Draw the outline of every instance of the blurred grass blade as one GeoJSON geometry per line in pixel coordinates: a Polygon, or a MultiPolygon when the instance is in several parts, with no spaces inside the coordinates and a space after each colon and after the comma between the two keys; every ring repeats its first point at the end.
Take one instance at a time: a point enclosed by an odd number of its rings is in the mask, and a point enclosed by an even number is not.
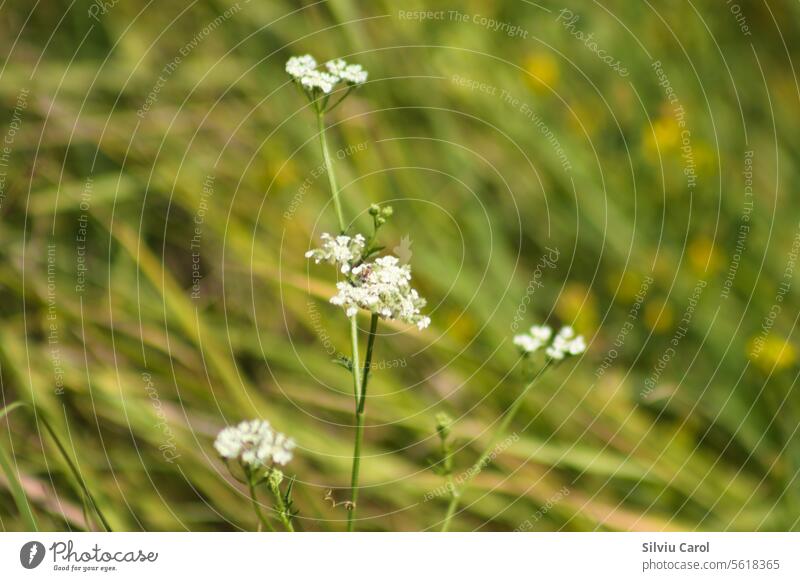
{"type": "Polygon", "coordinates": [[[106,531],[111,532],[111,527],[88,488],[77,468],[49,422],[44,416],[37,414],[48,432],[54,441],[58,449],[68,466],[73,476],[76,480],[84,496],[88,501],[106,531]]]}
{"type": "MultiPolygon", "coordinates": [[[[18,478],[16,473],[13,469],[11,459],[6,453],[2,446],[0,446],[0,465],[8,481],[10,490],[16,505],[25,523],[28,530],[38,532],[38,527],[32,509],[31,505],[18,478]]],[[[24,405],[20,402],[16,402],[0,409],[0,418],[4,417],[13,410],[24,405]]]]}
{"type": "MultiPolygon", "coordinates": [[[[112,531],[111,527],[88,488],[76,466],[50,423],[44,416],[40,410],[25,402],[15,402],[0,410],[0,419],[18,407],[29,407],[42,423],[54,442],[59,452],[65,461],[73,477],[77,482],[82,495],[92,508],[107,533],[112,531]]],[[[22,487],[11,469],[11,464],[4,452],[0,447],[0,461],[3,465],[2,467],[9,481],[15,501],[32,530],[38,530],[22,487]],[[22,508],[27,507],[27,511],[22,508]]]]}

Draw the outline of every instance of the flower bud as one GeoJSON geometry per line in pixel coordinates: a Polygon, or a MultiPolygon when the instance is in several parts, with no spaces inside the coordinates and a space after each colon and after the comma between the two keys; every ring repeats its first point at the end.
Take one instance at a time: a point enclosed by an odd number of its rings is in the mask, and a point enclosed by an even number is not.
{"type": "Polygon", "coordinates": [[[273,468],[270,472],[267,478],[267,482],[271,489],[277,489],[280,485],[284,477],[282,471],[277,469],[273,468]]]}
{"type": "Polygon", "coordinates": [[[445,439],[448,437],[451,431],[453,422],[452,418],[445,412],[441,412],[436,414],[436,430],[440,437],[440,438],[445,439]]]}

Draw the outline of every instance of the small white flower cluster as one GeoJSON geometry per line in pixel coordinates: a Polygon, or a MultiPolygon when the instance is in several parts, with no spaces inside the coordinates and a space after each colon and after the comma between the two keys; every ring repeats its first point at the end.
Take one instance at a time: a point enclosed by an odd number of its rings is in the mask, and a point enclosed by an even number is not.
{"type": "Polygon", "coordinates": [[[299,79],[317,68],[317,62],[312,56],[307,54],[308,55],[297,56],[291,57],[287,62],[285,68],[286,72],[294,78],[299,79]]]}
{"type": "Polygon", "coordinates": [[[308,55],[291,57],[287,62],[285,68],[286,72],[305,89],[313,95],[317,91],[327,94],[331,93],[335,87],[340,81],[350,86],[360,85],[367,81],[368,74],[361,65],[349,64],[342,59],[331,60],[326,63],[327,72],[319,70],[317,62],[312,56],[308,55]]]}
{"type": "Polygon", "coordinates": [[[364,238],[360,234],[354,237],[340,236],[334,238],[328,234],[322,234],[323,248],[306,252],[306,258],[314,258],[317,263],[324,261],[339,265],[342,272],[349,275],[346,280],[337,283],[338,293],[330,299],[331,304],[344,307],[347,316],[354,316],[361,307],[386,319],[397,320],[416,325],[420,330],[430,325],[430,318],[421,314],[421,310],[427,303],[411,285],[411,270],[409,264],[401,265],[397,256],[389,255],[371,261],[363,262],[364,238]]]}
{"type": "MultiPolygon", "coordinates": [[[[562,360],[568,355],[577,355],[584,352],[587,347],[583,336],[576,336],[572,326],[566,326],[561,328],[545,351],[546,355],[553,360],[562,360]]],[[[552,335],[552,330],[548,325],[532,326],[529,333],[517,335],[513,338],[513,343],[519,347],[524,353],[533,353],[547,344],[552,335]]]]}
{"type": "Polygon", "coordinates": [[[415,325],[421,330],[429,326],[430,318],[419,313],[427,302],[410,286],[411,274],[410,265],[400,265],[398,257],[389,255],[377,259],[372,263],[364,263],[354,268],[352,280],[337,283],[338,294],[331,298],[331,303],[345,308],[348,316],[352,316],[362,307],[386,319],[398,320],[415,325]]]}
{"type": "Polygon", "coordinates": [[[551,344],[546,350],[546,355],[555,360],[561,360],[567,355],[577,355],[583,353],[586,349],[586,345],[583,336],[575,336],[575,332],[571,326],[566,326],[561,328],[551,344]]]}
{"type": "Polygon", "coordinates": [[[368,79],[368,74],[361,65],[355,64],[349,64],[341,58],[326,62],[326,67],[329,73],[337,77],[341,80],[351,85],[356,85],[363,84],[368,79]]]}
{"type": "Polygon", "coordinates": [[[229,460],[238,459],[241,463],[255,468],[273,463],[280,465],[286,465],[293,457],[292,451],[296,446],[294,440],[272,429],[268,421],[261,420],[242,421],[238,426],[229,426],[220,431],[215,441],[214,446],[219,454],[224,458],[229,460]]]}
{"type": "Polygon", "coordinates": [[[523,352],[532,353],[538,350],[549,341],[552,335],[552,329],[548,326],[544,325],[540,326],[531,326],[529,333],[517,335],[513,338],[513,343],[519,347],[523,352]]]}
{"type": "Polygon", "coordinates": [[[326,232],[321,235],[322,247],[318,249],[311,250],[305,253],[305,258],[313,258],[316,264],[323,262],[339,265],[342,273],[347,274],[351,271],[353,264],[360,260],[365,249],[366,240],[363,235],[359,234],[353,237],[345,235],[341,235],[334,237],[326,232]]]}

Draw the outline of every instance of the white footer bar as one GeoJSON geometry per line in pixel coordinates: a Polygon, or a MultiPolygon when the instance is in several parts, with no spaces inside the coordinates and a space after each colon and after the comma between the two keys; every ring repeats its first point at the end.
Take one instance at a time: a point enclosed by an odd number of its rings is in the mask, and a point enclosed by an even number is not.
{"type": "Polygon", "coordinates": [[[578,579],[580,574],[592,579],[762,579],[767,580],[800,579],[800,533],[456,533],[444,534],[394,533],[305,533],[290,534],[228,533],[8,533],[0,535],[0,579],[102,578],[111,580],[169,578],[174,575],[201,574],[203,579],[226,581],[287,578],[337,580],[397,580],[412,581],[458,579],[578,579]]]}

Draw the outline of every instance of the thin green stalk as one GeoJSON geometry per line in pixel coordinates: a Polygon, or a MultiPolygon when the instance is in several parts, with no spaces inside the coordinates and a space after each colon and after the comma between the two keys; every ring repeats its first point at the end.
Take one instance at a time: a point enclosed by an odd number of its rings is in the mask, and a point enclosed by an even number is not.
{"type": "Polygon", "coordinates": [[[453,475],[449,475],[447,479],[448,489],[450,490],[451,498],[450,502],[448,504],[447,510],[441,532],[447,532],[453,517],[458,506],[461,495],[461,490],[454,483],[453,475]]]}
{"type": "Polygon", "coordinates": [[[275,529],[264,515],[260,507],[260,505],[257,499],[255,488],[251,474],[247,474],[248,485],[252,507],[261,525],[275,533],[275,529]]]}
{"type": "Polygon", "coordinates": [[[290,516],[288,513],[287,508],[280,491],[278,487],[270,487],[275,499],[277,511],[281,521],[288,532],[295,532],[290,516]]]}
{"type": "Polygon", "coordinates": [[[354,396],[357,409],[361,391],[359,354],[358,337],[358,332],[357,315],[353,315],[350,319],[351,351],[352,351],[351,372],[353,380],[354,396]]]}
{"type": "MultiPolygon", "coordinates": [[[[355,515],[357,506],[361,452],[361,447],[363,438],[365,407],[367,387],[378,323],[378,315],[373,314],[371,318],[368,341],[360,393],[357,398],[356,405],[356,426],[351,479],[351,503],[348,515],[347,531],[351,533],[354,529],[355,515]]],[[[353,370],[359,370],[354,361],[353,370]]]]}
{"type": "Polygon", "coordinates": [[[328,148],[324,118],[324,111],[317,111],[317,116],[321,148],[331,191],[333,201],[339,224],[340,231],[343,232],[346,230],[346,226],[339,197],[338,187],[333,169],[333,165],[328,148]]]}
{"type": "MultiPolygon", "coordinates": [[[[360,373],[357,315],[353,315],[350,319],[350,329],[352,352],[351,362],[355,403],[356,407],[356,428],[351,479],[351,505],[348,514],[347,530],[352,532],[354,524],[354,516],[358,492],[358,481],[360,466],[360,457],[364,423],[362,397],[362,385],[360,373]]],[[[331,193],[341,233],[346,230],[346,226],[339,197],[339,191],[327,142],[324,118],[324,106],[317,105],[317,117],[320,143],[324,162],[329,182],[331,193]]],[[[374,333],[369,340],[374,342],[374,333]]]]}
{"type": "Polygon", "coordinates": [[[362,381],[362,389],[358,404],[358,412],[363,414],[365,406],[367,387],[373,352],[379,316],[373,313],[371,317],[369,334],[362,381]]]}
{"type": "Polygon", "coordinates": [[[443,532],[447,532],[460,502],[463,492],[474,477],[481,472],[494,450],[498,442],[504,435],[525,400],[527,395],[551,363],[547,361],[537,373],[514,402],[503,417],[497,429],[492,436],[487,447],[474,464],[466,471],[464,481],[458,486],[453,485],[449,487],[451,492],[451,497],[441,530],[443,532]]]}
{"type": "Polygon", "coordinates": [[[332,105],[326,108],[324,112],[328,112],[332,111],[340,105],[352,91],[354,87],[350,85],[344,92],[340,98],[332,105]]]}

